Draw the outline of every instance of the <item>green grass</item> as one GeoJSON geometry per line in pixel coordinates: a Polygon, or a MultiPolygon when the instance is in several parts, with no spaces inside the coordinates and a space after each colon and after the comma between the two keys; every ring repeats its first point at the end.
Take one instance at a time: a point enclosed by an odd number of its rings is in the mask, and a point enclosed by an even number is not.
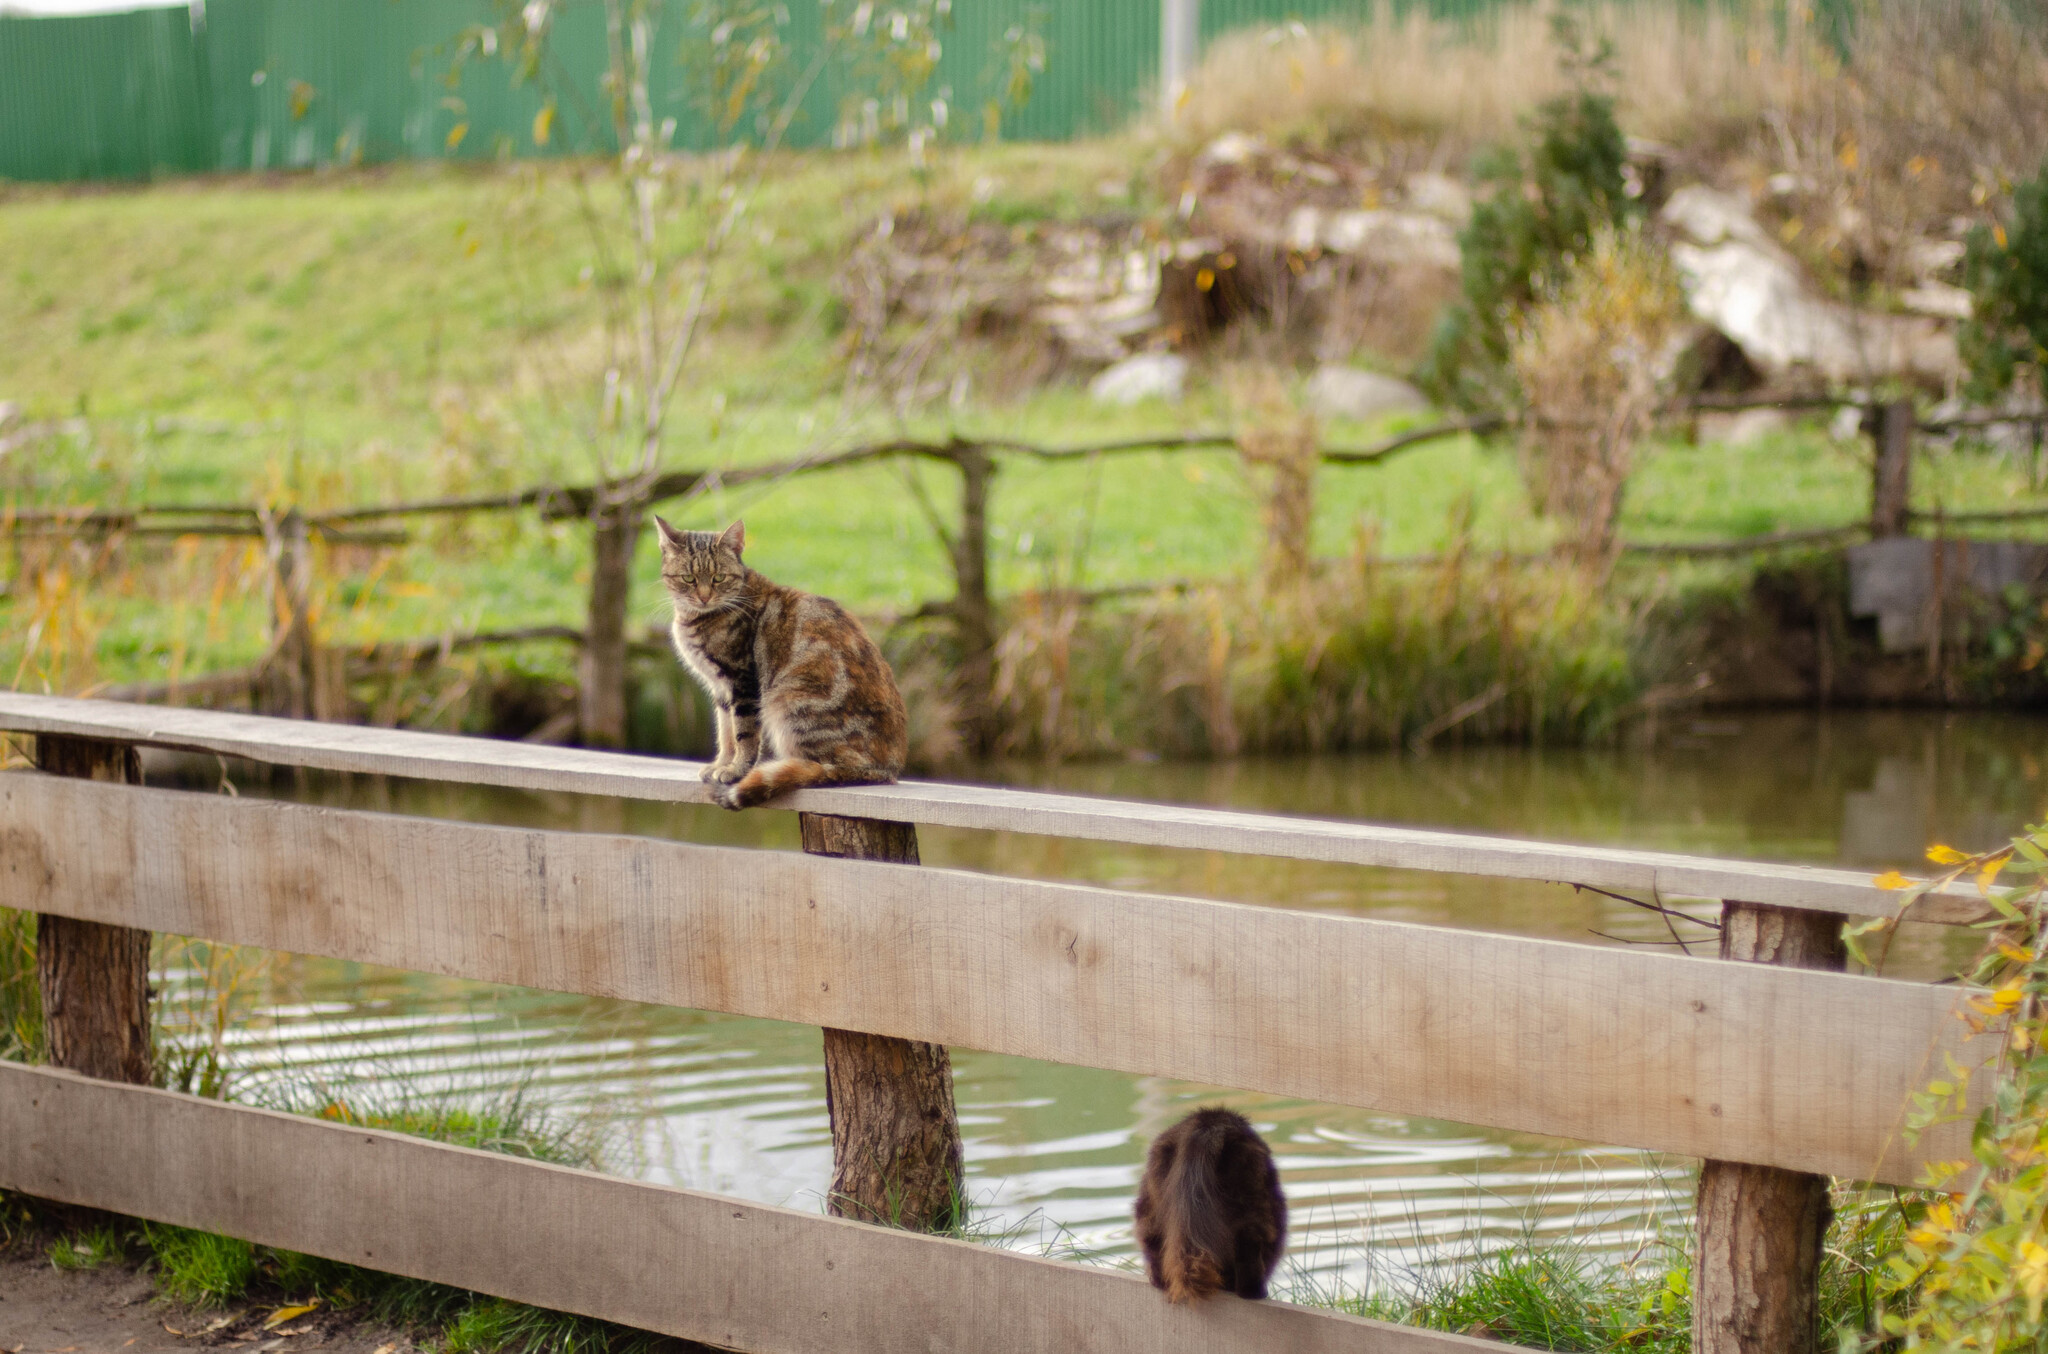
{"type": "MultiPolygon", "coordinates": [[[[13,274],[0,289],[0,393],[38,418],[84,417],[86,428],[0,462],[0,493],[16,502],[293,501],[323,507],[586,478],[605,279],[580,224],[571,166],[527,164],[501,168],[406,167],[318,176],[208,179],[115,191],[8,190],[0,198],[0,250],[13,274]]],[[[685,387],[663,454],[670,465],[723,467],[780,459],[814,448],[839,411],[842,340],[835,283],[851,240],[885,209],[966,205],[981,187],[992,220],[1084,215],[1104,177],[1143,178],[1138,146],[1112,141],[1064,147],[1008,146],[953,152],[921,181],[888,156],[807,154],[778,160],[728,273],[717,324],[685,387]]],[[[259,554],[240,543],[152,539],[103,558],[30,540],[0,609],[0,682],[64,690],[238,666],[262,654],[270,606],[259,554]]],[[[1257,552],[1257,502],[1232,454],[1141,455],[1060,467],[1006,460],[996,482],[992,543],[999,592],[1052,581],[1096,585],[1240,575],[1257,552]]],[[[321,629],[337,643],[581,620],[586,529],[520,515],[414,525],[403,549],[320,551],[321,629]]],[[[674,510],[686,526],[748,517],[751,560],[771,575],[874,612],[903,612],[951,590],[944,559],[898,467],[878,465],[705,496],[674,510]]],[[[1633,538],[1696,539],[1849,522],[1866,510],[1863,454],[1809,425],[1742,447],[1658,445],[1631,488],[1623,530],[1633,538]]],[[[1511,450],[1462,441],[1432,445],[1373,468],[1327,469],[1320,478],[1314,547],[1339,556],[1362,528],[1386,555],[1436,551],[1465,529],[1480,548],[1539,549],[1553,529],[1530,514],[1511,450]]],[[[910,430],[1073,442],[1229,423],[1221,373],[1209,373],[1182,408],[1100,409],[1073,378],[1020,387],[1012,350],[970,343],[951,356],[975,378],[967,404],[912,415],[910,430]]],[[[2029,499],[2020,470],[1981,453],[1924,457],[1918,498],[1954,509],[2029,499]]],[[[650,622],[660,613],[651,542],[639,558],[634,614],[650,622]]],[[[942,507],[956,494],[949,472],[927,466],[915,472],[942,507]]],[[[570,657],[556,645],[521,660],[560,678],[570,657]]],[[[840,430],[842,442],[891,428],[872,415],[840,430]]],[[[1337,426],[1332,441],[1363,443],[1385,429],[1337,426]]]]}

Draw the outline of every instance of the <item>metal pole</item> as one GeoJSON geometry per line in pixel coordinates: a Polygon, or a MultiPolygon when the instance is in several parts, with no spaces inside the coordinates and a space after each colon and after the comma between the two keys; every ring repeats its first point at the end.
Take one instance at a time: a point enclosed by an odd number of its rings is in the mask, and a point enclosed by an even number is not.
{"type": "Polygon", "coordinates": [[[1170,121],[1185,90],[1188,76],[1196,64],[1199,48],[1199,16],[1200,0],[1161,0],[1161,111],[1170,121]]]}

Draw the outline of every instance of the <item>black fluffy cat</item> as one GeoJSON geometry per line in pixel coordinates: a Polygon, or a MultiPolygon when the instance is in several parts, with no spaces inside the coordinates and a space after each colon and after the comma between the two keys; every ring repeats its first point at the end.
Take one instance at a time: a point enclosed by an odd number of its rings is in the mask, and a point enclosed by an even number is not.
{"type": "Polygon", "coordinates": [[[1284,1247],[1287,1205],[1268,1145],[1242,1116],[1219,1107],[1193,1112],[1153,1141],[1136,1203],[1136,1228],[1150,1282],[1176,1303],[1196,1302],[1224,1289],[1246,1299],[1263,1299],[1284,1247]]]}

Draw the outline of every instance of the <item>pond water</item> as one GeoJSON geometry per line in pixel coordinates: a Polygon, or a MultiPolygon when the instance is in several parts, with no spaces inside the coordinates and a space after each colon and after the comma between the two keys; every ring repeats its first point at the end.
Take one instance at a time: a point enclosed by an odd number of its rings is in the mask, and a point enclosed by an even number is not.
{"type": "MultiPolygon", "coordinates": [[[[1913,866],[1931,841],[1979,849],[2048,814],[2048,720],[2004,714],[1779,713],[1680,720],[1638,745],[1603,749],[1445,748],[1425,758],[1389,754],[1184,764],[983,767],[980,779],[1098,794],[1882,870],[1913,866]]],[[[1399,1282],[1407,1267],[1448,1262],[1524,1233],[1577,1238],[1601,1255],[1628,1255],[1688,1213],[1691,1163],[1638,1152],[956,1049],[955,1069],[971,1196],[981,1226],[1013,1244],[1130,1263],[1129,1211],[1148,1139],[1196,1103],[1227,1103],[1249,1115],[1275,1147],[1295,1217],[1291,1255],[1297,1278],[1324,1285],[1399,1282]]],[[[279,957],[253,987],[257,1015],[228,1034],[227,1055],[245,1094],[312,1085],[367,1105],[447,1097],[473,1103],[516,1094],[604,1134],[612,1171],[799,1208],[820,1208],[831,1165],[818,1030],[774,1022],[502,988],[328,961],[279,957]]],[[[1547,885],[926,827],[921,848],[927,864],[1606,944],[1672,942],[1672,926],[1613,898],[1547,885]]],[[[796,850],[795,817],[358,777],[293,780],[230,764],[242,792],[447,817],[796,850]]],[[[1971,953],[1969,932],[1909,926],[1887,961],[1887,973],[1924,979],[1953,971],[1971,953]]],[[[1711,954],[1712,935],[1680,924],[1679,933],[1711,954]]]]}

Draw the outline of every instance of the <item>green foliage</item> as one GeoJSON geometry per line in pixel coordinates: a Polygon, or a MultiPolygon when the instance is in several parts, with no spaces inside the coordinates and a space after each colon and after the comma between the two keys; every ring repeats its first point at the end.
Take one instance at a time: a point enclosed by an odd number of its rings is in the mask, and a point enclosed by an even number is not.
{"type": "Polygon", "coordinates": [[[659,1347],[660,1337],[624,1327],[487,1297],[466,1308],[444,1329],[444,1354],[641,1354],[659,1347]]]}
{"type": "Polygon", "coordinates": [[[125,1248],[121,1234],[112,1223],[101,1223],[86,1229],[59,1237],[49,1247],[48,1258],[57,1269],[69,1271],[94,1269],[111,1262],[117,1262],[125,1258],[125,1248]]]}
{"type": "Polygon", "coordinates": [[[1400,745],[1426,731],[1487,740],[1573,742],[1604,735],[1640,690],[1632,609],[1570,569],[1471,563],[1458,548],[1433,570],[1403,571],[1375,567],[1369,542],[1361,538],[1350,561],[1325,565],[1298,588],[1271,592],[1240,583],[1156,598],[1134,610],[1079,609],[1032,599],[1016,607],[997,648],[997,688],[1004,751],[1032,755],[1105,755],[1138,748],[1171,756],[1232,755],[1242,752],[1327,752],[1400,745]]]}
{"type": "Polygon", "coordinates": [[[0,908],[0,1059],[35,1063],[43,1057],[43,1020],[35,957],[36,914],[26,911],[0,908]]]}
{"type": "Polygon", "coordinates": [[[163,1293],[186,1305],[203,1308],[220,1307],[242,1297],[261,1273],[257,1246],[247,1241],[182,1227],[146,1222],[142,1224],[142,1237],[155,1259],[158,1287],[163,1293]]]}
{"type": "Polygon", "coordinates": [[[2023,368],[2032,368],[2038,378],[2048,361],[2048,161],[2035,177],[2014,190],[2010,225],[1978,226],[1968,238],[1964,280],[1973,297],[1973,317],[1961,327],[1957,340],[1971,375],[1974,394],[1987,398],[2008,391],[2023,368]]]}
{"type": "MultiPolygon", "coordinates": [[[[2048,1348],[2043,1312],[2048,1291],[2048,1047],[2048,831],[2047,825],[2032,827],[2006,847],[1972,856],[1938,845],[1927,856],[1947,871],[1928,884],[1913,888],[1894,871],[1878,882],[1904,890],[1900,912],[1928,890],[1973,882],[1996,915],[1980,925],[1988,942],[1966,979],[1971,986],[1958,1011],[1974,1031],[1993,1040],[2002,1053],[1989,1068],[1976,1072],[1954,1062],[1917,1097],[1907,1134],[1914,1139],[1935,1125],[1962,1122],[1971,1125],[1969,1157],[1929,1165],[1922,1183],[1930,1193],[1899,1202],[1902,1236],[1883,1264],[1876,1286],[1882,1305],[1872,1346],[2000,1353],[2048,1348]],[[1979,1076],[1992,1079],[1988,1092],[1971,1084],[1979,1076]]],[[[1863,922],[1845,932],[1854,953],[1865,959],[1897,929],[1896,916],[1863,922]]]]}
{"type": "Polygon", "coordinates": [[[1442,315],[1416,379],[1440,402],[1468,407],[1503,407],[1513,387],[1507,370],[1513,321],[1545,285],[1558,286],[1570,259],[1589,248],[1596,230],[1627,215],[1633,206],[1625,193],[1626,144],[1615,117],[1613,98],[1584,87],[1540,105],[1530,125],[1531,147],[1495,149],[1475,167],[1482,194],[1461,237],[1462,297],[1442,315]]]}

